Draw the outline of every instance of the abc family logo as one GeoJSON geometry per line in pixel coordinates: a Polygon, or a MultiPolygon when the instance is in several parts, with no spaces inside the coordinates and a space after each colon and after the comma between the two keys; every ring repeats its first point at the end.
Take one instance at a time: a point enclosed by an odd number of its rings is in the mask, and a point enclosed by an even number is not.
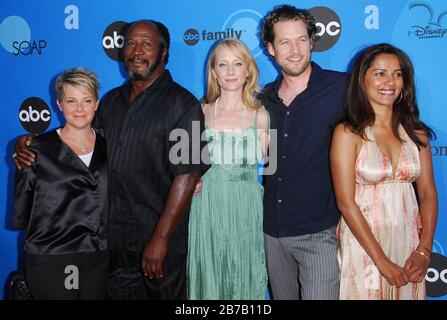
{"type": "Polygon", "coordinates": [[[124,36],[130,23],[122,21],[115,21],[108,26],[105,30],[103,34],[102,40],[102,44],[104,51],[108,57],[116,61],[123,61],[124,36]]]}
{"type": "Polygon", "coordinates": [[[45,101],[37,97],[30,97],[23,101],[20,107],[19,114],[19,119],[23,128],[28,132],[32,134],[40,134],[45,131],[48,127],[50,123],[51,119],[51,113],[49,108],[45,101]]]}
{"type": "Polygon", "coordinates": [[[214,31],[202,30],[201,34],[195,28],[191,28],[186,30],[183,36],[184,41],[187,45],[192,46],[198,44],[199,40],[206,41],[214,41],[226,38],[234,38],[241,39],[241,35],[244,30],[237,30],[233,28],[227,28],[226,30],[218,31],[214,31]]]}

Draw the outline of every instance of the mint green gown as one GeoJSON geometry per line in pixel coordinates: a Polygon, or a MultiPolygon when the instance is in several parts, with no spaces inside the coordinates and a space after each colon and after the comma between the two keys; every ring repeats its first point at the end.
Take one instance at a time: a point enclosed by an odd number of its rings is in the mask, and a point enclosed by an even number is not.
{"type": "Polygon", "coordinates": [[[211,128],[205,128],[212,167],[202,177],[203,186],[201,192],[193,197],[190,214],[187,268],[188,278],[188,298],[193,300],[212,299],[232,300],[253,299],[266,299],[267,275],[264,250],[263,229],[263,186],[259,183],[257,164],[262,158],[261,144],[256,126],[257,112],[253,127],[244,129],[241,134],[221,132],[211,128]]]}

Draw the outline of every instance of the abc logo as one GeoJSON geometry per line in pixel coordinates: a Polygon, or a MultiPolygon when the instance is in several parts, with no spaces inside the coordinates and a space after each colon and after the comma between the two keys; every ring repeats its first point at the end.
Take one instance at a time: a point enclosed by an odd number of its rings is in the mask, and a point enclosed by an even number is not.
{"type": "Polygon", "coordinates": [[[30,133],[35,134],[39,134],[45,131],[48,127],[50,123],[51,117],[51,113],[47,104],[41,99],[37,97],[29,97],[21,104],[19,114],[19,119],[23,128],[30,133]]]}
{"type": "Polygon", "coordinates": [[[341,23],[339,18],[337,14],[333,11],[328,8],[324,7],[314,7],[309,10],[312,16],[314,16],[317,29],[317,35],[320,37],[315,46],[313,50],[317,52],[325,51],[331,48],[338,40],[340,36],[341,32],[341,23]]]}
{"type": "Polygon", "coordinates": [[[102,43],[103,48],[106,54],[112,59],[116,61],[123,61],[123,54],[124,40],[124,36],[128,27],[129,23],[122,21],[116,21],[109,25],[106,29],[103,34],[102,43]]]}
{"type": "Polygon", "coordinates": [[[192,28],[185,31],[183,38],[185,43],[190,46],[197,44],[200,38],[198,31],[192,28]]]}
{"type": "Polygon", "coordinates": [[[425,279],[426,280],[427,296],[432,297],[439,297],[447,294],[447,258],[444,256],[436,253],[432,253],[430,264],[425,279]]]}

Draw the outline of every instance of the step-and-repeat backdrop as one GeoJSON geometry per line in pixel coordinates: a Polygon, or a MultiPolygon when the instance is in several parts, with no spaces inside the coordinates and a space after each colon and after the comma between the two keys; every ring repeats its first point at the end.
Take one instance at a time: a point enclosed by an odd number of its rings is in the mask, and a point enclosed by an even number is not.
{"type": "MultiPolygon", "coordinates": [[[[0,85],[2,89],[0,109],[1,128],[0,141],[0,282],[4,290],[0,290],[0,298],[6,297],[8,277],[23,263],[22,246],[24,235],[11,227],[14,168],[11,159],[14,141],[26,132],[40,132],[60,126],[62,118],[57,111],[53,89],[56,75],[67,67],[82,66],[90,68],[98,74],[102,84],[101,95],[127,80],[118,50],[123,46],[123,36],[120,31],[125,23],[142,18],[160,20],[168,26],[172,41],[168,66],[175,80],[188,89],[199,99],[204,93],[204,65],[209,48],[216,40],[226,37],[237,37],[246,43],[256,58],[261,74],[261,85],[277,77],[277,71],[259,46],[258,23],[262,16],[281,1],[235,0],[219,1],[197,0],[132,0],[128,1],[112,0],[89,1],[85,0],[22,1],[2,1],[0,5],[0,85]]],[[[433,299],[447,299],[447,204],[446,200],[447,174],[445,167],[447,159],[447,118],[446,114],[447,88],[446,84],[447,64],[447,0],[408,1],[404,0],[341,0],[290,1],[298,7],[310,9],[316,18],[321,38],[312,59],[325,68],[346,71],[353,56],[366,45],[382,42],[390,42],[406,51],[415,65],[417,92],[422,119],[436,131],[437,138],[431,145],[439,200],[439,219],[433,247],[434,254],[427,277],[428,295],[433,299]]]]}

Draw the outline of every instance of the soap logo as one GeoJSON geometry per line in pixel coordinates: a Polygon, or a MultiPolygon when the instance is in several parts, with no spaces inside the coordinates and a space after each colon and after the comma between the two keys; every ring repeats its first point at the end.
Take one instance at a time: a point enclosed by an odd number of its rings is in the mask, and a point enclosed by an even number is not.
{"type": "Polygon", "coordinates": [[[49,108],[45,101],[37,97],[29,97],[21,104],[19,112],[19,119],[23,128],[28,132],[32,134],[39,134],[45,131],[48,127],[50,123],[51,119],[51,113],[49,108]]]}
{"type": "Polygon", "coordinates": [[[16,56],[20,56],[41,55],[47,46],[47,41],[43,39],[33,40],[31,38],[31,30],[26,20],[19,16],[9,16],[0,23],[0,43],[6,51],[16,56]]]}
{"type": "Polygon", "coordinates": [[[447,295],[447,257],[437,253],[432,253],[428,270],[425,278],[426,282],[427,296],[430,297],[439,297],[447,295]]]}
{"type": "Polygon", "coordinates": [[[315,24],[317,28],[317,35],[320,37],[313,49],[313,51],[319,52],[328,50],[335,45],[339,38],[342,30],[340,19],[336,13],[330,9],[326,7],[314,7],[309,10],[310,14],[315,17],[315,24]]]}
{"type": "Polygon", "coordinates": [[[13,54],[17,56],[20,55],[26,55],[24,56],[35,54],[41,55],[43,53],[43,49],[47,47],[47,42],[44,40],[39,40],[37,41],[14,41],[13,43],[13,47],[14,49],[13,54]]]}
{"type": "Polygon", "coordinates": [[[445,28],[442,24],[443,19],[446,14],[447,16],[447,10],[442,11],[439,15],[436,15],[432,7],[428,3],[424,2],[413,2],[409,4],[409,10],[411,11],[422,10],[428,14],[428,18],[424,24],[417,24],[411,26],[408,32],[408,36],[414,36],[419,39],[440,39],[447,35],[447,25],[445,28]]]}
{"type": "Polygon", "coordinates": [[[129,25],[127,22],[121,21],[117,21],[110,24],[105,30],[103,34],[102,40],[102,44],[104,51],[108,56],[110,58],[116,61],[124,61],[123,55],[124,41],[125,41],[124,37],[126,32],[129,25]]]}

